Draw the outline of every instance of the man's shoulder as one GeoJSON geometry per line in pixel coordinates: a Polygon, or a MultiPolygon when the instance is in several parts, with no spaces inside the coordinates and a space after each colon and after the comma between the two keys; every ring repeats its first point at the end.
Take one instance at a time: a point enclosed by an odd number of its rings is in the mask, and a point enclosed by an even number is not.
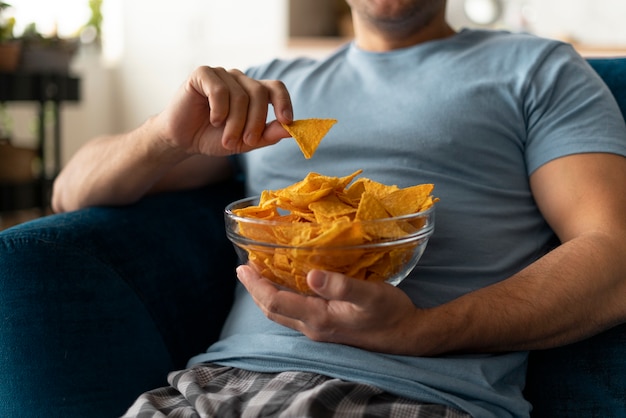
{"type": "Polygon", "coordinates": [[[455,59],[466,64],[464,68],[473,68],[474,74],[482,74],[487,77],[491,77],[500,73],[514,74],[526,81],[542,71],[548,75],[556,73],[564,66],[570,68],[574,67],[583,68],[583,59],[570,44],[558,40],[546,38],[526,33],[519,33],[504,31],[482,30],[466,30],[461,33],[456,46],[457,53],[455,59]]]}
{"type": "Polygon", "coordinates": [[[467,49],[473,52],[482,52],[491,54],[495,51],[501,53],[505,56],[515,56],[521,54],[524,56],[540,56],[557,49],[572,50],[574,49],[568,44],[559,40],[546,38],[532,34],[521,32],[513,32],[500,30],[465,29],[459,33],[458,42],[467,47],[467,49]]]}

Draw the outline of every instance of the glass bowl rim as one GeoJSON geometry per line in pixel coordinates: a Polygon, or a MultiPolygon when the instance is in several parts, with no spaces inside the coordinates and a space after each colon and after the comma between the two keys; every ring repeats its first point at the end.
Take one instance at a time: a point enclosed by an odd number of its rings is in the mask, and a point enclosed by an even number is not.
{"type": "MultiPolygon", "coordinates": [[[[237,245],[243,245],[265,247],[271,249],[324,250],[343,250],[371,249],[400,246],[407,244],[412,244],[422,239],[428,238],[432,235],[435,226],[434,223],[435,206],[434,205],[426,210],[401,216],[370,220],[358,221],[362,224],[367,225],[383,224],[387,222],[394,222],[412,220],[422,218],[427,218],[428,222],[416,231],[399,238],[385,239],[380,241],[354,245],[303,246],[278,244],[270,242],[251,239],[244,236],[234,231],[226,225],[226,230],[228,238],[237,245]]],[[[230,203],[224,208],[224,215],[228,220],[266,226],[288,225],[292,222],[270,221],[239,216],[231,212],[235,207],[247,201],[253,202],[261,197],[257,195],[239,199],[230,203]]],[[[311,225],[323,225],[323,223],[318,223],[312,222],[311,225]]]]}

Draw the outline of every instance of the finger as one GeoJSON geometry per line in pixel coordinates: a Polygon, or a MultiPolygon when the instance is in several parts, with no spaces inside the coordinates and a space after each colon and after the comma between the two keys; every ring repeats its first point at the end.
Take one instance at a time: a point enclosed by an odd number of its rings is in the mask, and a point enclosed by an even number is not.
{"type": "MultiPolygon", "coordinates": [[[[242,283],[248,290],[251,295],[255,295],[261,292],[257,288],[264,285],[261,281],[266,281],[269,285],[269,281],[265,279],[250,266],[248,265],[239,265],[236,269],[236,273],[238,278],[242,283]]],[[[272,287],[265,290],[260,289],[265,292],[274,293],[278,289],[274,286],[270,286],[272,287]]]]}
{"type": "Polygon", "coordinates": [[[275,80],[262,80],[261,83],[267,87],[269,94],[269,100],[274,108],[274,112],[278,121],[282,123],[289,124],[293,121],[293,109],[290,95],[285,85],[281,81],[275,80]]]}
{"type": "Polygon", "coordinates": [[[280,140],[284,138],[288,138],[291,136],[283,127],[280,123],[276,121],[272,121],[266,125],[261,137],[261,139],[258,144],[256,144],[255,148],[259,148],[265,146],[271,145],[276,143],[280,140]]]}
{"type": "Polygon", "coordinates": [[[234,149],[238,148],[248,119],[248,108],[250,99],[245,87],[241,83],[241,79],[222,68],[216,68],[215,71],[217,75],[227,87],[228,96],[228,113],[222,121],[223,127],[222,142],[224,147],[228,149],[234,149]]]}
{"type": "Polygon", "coordinates": [[[272,145],[280,141],[281,139],[289,137],[290,135],[282,126],[278,121],[273,121],[265,125],[265,128],[260,139],[257,143],[252,146],[244,143],[238,144],[242,146],[230,150],[236,153],[244,153],[256,149],[272,145]]]}
{"type": "Polygon", "coordinates": [[[284,293],[288,295],[294,293],[280,290],[275,284],[261,276],[255,269],[247,265],[239,265],[236,270],[237,276],[240,281],[246,288],[259,307],[267,314],[279,315],[280,313],[282,304],[280,300],[282,296],[281,293],[284,293]]]}
{"type": "Polygon", "coordinates": [[[240,70],[231,70],[230,72],[237,80],[242,87],[246,92],[248,97],[247,112],[247,119],[243,130],[242,137],[245,144],[251,147],[257,146],[265,130],[268,112],[269,102],[269,93],[265,85],[246,76],[240,70]]]}
{"type": "Polygon", "coordinates": [[[304,330],[304,325],[301,318],[306,317],[307,305],[314,299],[321,302],[322,300],[316,297],[307,297],[288,290],[280,290],[272,283],[258,274],[254,269],[246,265],[241,265],[236,270],[238,278],[246,288],[255,302],[269,319],[275,322],[299,331],[304,330]]]}
{"type": "Polygon", "coordinates": [[[311,270],[307,275],[307,283],[314,292],[321,297],[328,300],[335,300],[361,304],[370,299],[371,295],[377,293],[372,291],[372,287],[380,284],[354,279],[339,273],[320,270],[311,270]]]}
{"type": "Polygon", "coordinates": [[[196,90],[207,98],[208,104],[210,111],[210,123],[214,126],[221,126],[228,116],[230,109],[230,96],[228,83],[218,73],[224,69],[214,68],[206,66],[198,68],[195,75],[192,79],[193,87],[197,86],[196,90]]]}

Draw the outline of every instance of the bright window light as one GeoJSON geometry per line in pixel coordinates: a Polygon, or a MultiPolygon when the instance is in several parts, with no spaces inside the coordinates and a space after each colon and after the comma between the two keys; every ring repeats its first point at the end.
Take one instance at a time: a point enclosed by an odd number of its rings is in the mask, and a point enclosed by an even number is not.
{"type": "MultiPolygon", "coordinates": [[[[89,20],[91,15],[89,0],[4,0],[12,6],[8,14],[16,18],[14,35],[20,36],[28,25],[34,23],[38,32],[47,37],[55,34],[62,38],[72,38],[80,36],[80,31],[89,20]]],[[[102,29],[102,55],[106,62],[113,63],[120,59],[123,48],[123,33],[121,29],[122,13],[122,0],[103,0],[101,10],[103,16],[102,29]]]]}
{"type": "Polygon", "coordinates": [[[50,36],[56,34],[60,37],[72,37],[77,36],[80,29],[89,19],[90,15],[89,3],[88,0],[57,0],[53,1],[45,0],[6,0],[13,8],[11,14],[16,18],[15,35],[20,36],[28,24],[35,23],[38,32],[45,36],[50,36]]]}

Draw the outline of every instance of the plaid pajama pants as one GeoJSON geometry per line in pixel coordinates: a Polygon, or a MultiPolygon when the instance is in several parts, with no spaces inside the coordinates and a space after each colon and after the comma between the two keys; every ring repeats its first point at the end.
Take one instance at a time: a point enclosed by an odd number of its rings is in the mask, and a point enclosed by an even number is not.
{"type": "Polygon", "coordinates": [[[370,385],[348,382],[312,373],[291,371],[279,373],[260,373],[208,364],[203,364],[189,369],[170,373],[167,380],[171,386],[153,390],[142,394],[129,409],[123,417],[151,418],[164,417],[182,418],[213,417],[223,418],[258,417],[338,418],[342,417],[455,418],[468,418],[469,414],[441,405],[425,404],[390,394],[370,385]]]}

